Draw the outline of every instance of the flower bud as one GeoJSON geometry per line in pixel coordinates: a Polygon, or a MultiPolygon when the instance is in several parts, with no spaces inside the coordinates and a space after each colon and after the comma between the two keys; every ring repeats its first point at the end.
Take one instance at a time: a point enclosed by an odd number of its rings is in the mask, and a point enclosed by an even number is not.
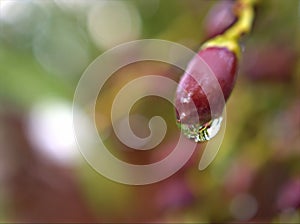
{"type": "Polygon", "coordinates": [[[205,34],[207,38],[211,38],[216,36],[222,34],[237,21],[237,18],[235,14],[233,9],[234,7],[234,1],[226,0],[222,0],[224,1],[217,2],[212,8],[209,12],[205,20],[204,24],[204,28],[205,34]]]}
{"type": "Polygon", "coordinates": [[[175,102],[177,116],[177,120],[182,124],[191,124],[195,123],[204,124],[212,120],[221,116],[224,108],[224,99],[227,100],[234,86],[236,78],[237,66],[237,58],[236,54],[225,47],[209,47],[199,51],[198,55],[194,57],[191,61],[185,74],[183,75],[176,93],[175,102]],[[204,71],[202,66],[208,66],[212,74],[206,74],[196,71],[204,71]],[[224,98],[218,94],[216,85],[220,85],[224,98]],[[202,59],[203,63],[195,63],[195,60],[199,60],[198,56],[202,59]],[[214,108],[211,113],[210,107],[214,108]],[[198,120],[194,120],[196,116],[198,120]],[[211,77],[213,73],[214,77],[211,77]]]}

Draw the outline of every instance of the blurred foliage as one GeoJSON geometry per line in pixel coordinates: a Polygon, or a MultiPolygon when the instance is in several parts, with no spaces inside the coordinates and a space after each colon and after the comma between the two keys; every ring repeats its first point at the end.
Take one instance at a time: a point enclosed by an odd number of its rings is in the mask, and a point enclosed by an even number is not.
{"type": "MultiPolygon", "coordinates": [[[[64,0],[46,1],[40,0],[26,1],[0,0],[0,186],[0,222],[15,221],[37,221],[130,222],[154,221],[161,222],[230,222],[235,221],[300,222],[300,188],[297,188],[300,176],[300,100],[300,81],[299,42],[300,12],[299,1],[294,0],[286,1],[277,0],[263,1],[257,6],[257,15],[252,33],[243,39],[244,54],[265,45],[280,45],[293,52],[295,62],[286,80],[277,82],[270,81],[256,82],[243,73],[243,67],[249,61],[242,61],[240,73],[235,89],[227,104],[226,134],[218,155],[213,163],[204,171],[197,170],[197,163],[203,147],[199,146],[190,165],[164,181],[146,186],[127,186],[113,182],[99,175],[84,161],[63,165],[51,160],[40,153],[28,139],[28,130],[27,125],[32,109],[39,103],[52,99],[71,103],[77,83],[87,66],[99,55],[110,47],[93,39],[93,27],[89,26],[90,12],[100,4],[111,4],[104,1],[64,0]],[[295,191],[290,193],[283,192],[287,184],[295,186],[295,191]],[[283,204],[280,198],[285,194],[292,194],[294,199],[287,198],[283,204]],[[244,211],[254,209],[253,214],[244,211]],[[284,206],[278,207],[281,202],[284,206]]],[[[136,104],[132,111],[142,114],[147,120],[156,115],[163,116],[168,126],[168,132],[164,140],[153,152],[133,152],[121,143],[113,133],[110,121],[110,109],[114,96],[123,85],[141,75],[154,72],[178,81],[183,71],[166,65],[151,63],[144,63],[136,70],[130,68],[112,76],[99,96],[96,107],[99,114],[96,118],[100,136],[106,136],[105,143],[118,158],[136,163],[147,163],[168,154],[177,140],[178,132],[172,105],[161,99],[148,98],[136,104]]],[[[180,43],[194,50],[198,49],[204,39],[203,27],[204,19],[209,10],[218,1],[200,0],[150,0],[130,0],[126,1],[112,1],[133,10],[141,24],[132,38],[117,39],[109,44],[113,45],[135,39],[150,38],[164,39],[180,43]]],[[[140,134],[147,136],[149,130],[144,127],[140,134]]],[[[113,16],[102,23],[114,20],[113,16]]],[[[277,66],[271,62],[265,66],[277,66]]],[[[123,29],[119,27],[121,37],[123,29]]]]}

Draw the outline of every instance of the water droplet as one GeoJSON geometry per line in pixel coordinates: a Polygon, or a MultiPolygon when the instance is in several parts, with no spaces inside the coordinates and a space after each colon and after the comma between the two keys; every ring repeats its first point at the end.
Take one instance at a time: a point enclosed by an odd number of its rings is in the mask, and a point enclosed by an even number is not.
{"type": "Polygon", "coordinates": [[[184,112],[180,114],[180,120],[184,119],[186,116],[186,114],[184,112]]]}
{"type": "Polygon", "coordinates": [[[190,91],[186,97],[182,97],[180,100],[181,103],[187,103],[191,102],[192,91],[191,93],[190,91]]]}
{"type": "Polygon", "coordinates": [[[221,117],[214,119],[204,124],[179,124],[180,128],[183,133],[187,138],[192,139],[196,142],[202,142],[207,141],[213,138],[219,132],[222,122],[223,118],[221,117]]]}

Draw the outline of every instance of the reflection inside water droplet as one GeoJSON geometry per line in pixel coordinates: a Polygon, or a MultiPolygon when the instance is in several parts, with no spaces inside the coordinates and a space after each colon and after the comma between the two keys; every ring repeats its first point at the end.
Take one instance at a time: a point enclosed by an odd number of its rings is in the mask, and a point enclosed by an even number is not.
{"type": "Polygon", "coordinates": [[[222,122],[223,118],[221,117],[214,119],[204,124],[181,124],[179,123],[180,128],[183,133],[187,138],[192,139],[196,142],[202,142],[207,141],[213,138],[219,132],[222,122]]]}

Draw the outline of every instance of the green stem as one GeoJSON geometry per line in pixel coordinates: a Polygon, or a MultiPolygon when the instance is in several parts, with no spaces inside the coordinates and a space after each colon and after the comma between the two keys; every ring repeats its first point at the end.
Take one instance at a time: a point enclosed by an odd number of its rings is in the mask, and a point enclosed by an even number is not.
{"type": "Polygon", "coordinates": [[[235,8],[235,12],[238,18],[237,22],[224,33],[224,37],[232,40],[236,40],[236,41],[242,36],[245,34],[248,34],[251,30],[253,22],[254,16],[254,8],[253,10],[254,4],[258,1],[256,0],[238,0],[236,3],[235,8]]]}
{"type": "Polygon", "coordinates": [[[237,17],[237,22],[233,24],[233,26],[228,29],[225,33],[214,38],[209,40],[203,44],[202,49],[209,47],[226,47],[230,50],[234,52],[239,58],[240,56],[240,47],[238,43],[239,38],[245,34],[249,33],[251,30],[254,17],[254,5],[260,0],[237,0],[234,7],[234,11],[237,17]]]}

